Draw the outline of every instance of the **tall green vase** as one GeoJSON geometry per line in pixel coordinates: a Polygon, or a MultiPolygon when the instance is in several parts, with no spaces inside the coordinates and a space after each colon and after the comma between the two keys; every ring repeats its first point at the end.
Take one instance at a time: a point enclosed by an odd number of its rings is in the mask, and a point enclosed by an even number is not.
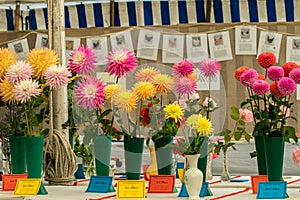
{"type": "MultiPolygon", "coordinates": [[[[38,137],[27,137],[26,140],[26,158],[27,166],[28,178],[41,178],[42,172],[43,155],[44,141],[44,137],[42,136],[38,137]]],[[[47,190],[45,188],[43,183],[41,183],[40,190],[39,188],[38,194],[48,194],[47,190]]]]}
{"type": "Polygon", "coordinates": [[[110,168],[110,162],[111,150],[112,140],[112,136],[96,136],[93,138],[94,146],[95,162],[96,168],[96,172],[97,176],[109,176],[110,168]]]}
{"type": "Polygon", "coordinates": [[[171,144],[173,143],[173,136],[163,136],[163,137],[155,141],[154,142],[156,152],[156,156],[158,172],[161,176],[163,174],[170,175],[172,172],[172,167],[173,161],[172,148],[171,144]]]}
{"type": "Polygon", "coordinates": [[[143,153],[144,143],[144,138],[124,138],[124,151],[125,163],[126,179],[129,180],[139,180],[140,178],[142,162],[143,153]]]}
{"type": "Polygon", "coordinates": [[[254,136],[256,152],[257,165],[258,169],[258,174],[261,175],[266,175],[267,173],[266,159],[265,154],[265,149],[264,140],[264,136],[260,135],[256,135],[258,136],[254,136]]]}
{"type": "Polygon", "coordinates": [[[9,143],[11,156],[12,172],[14,174],[21,174],[26,173],[26,154],[25,147],[26,137],[24,136],[13,136],[13,135],[9,137],[9,143]]]}
{"type": "Polygon", "coordinates": [[[265,148],[266,156],[267,169],[268,179],[270,181],[281,181],[282,179],[283,166],[284,152],[284,146],[285,148],[284,141],[284,137],[282,136],[279,137],[265,136],[264,139],[265,148]]]}

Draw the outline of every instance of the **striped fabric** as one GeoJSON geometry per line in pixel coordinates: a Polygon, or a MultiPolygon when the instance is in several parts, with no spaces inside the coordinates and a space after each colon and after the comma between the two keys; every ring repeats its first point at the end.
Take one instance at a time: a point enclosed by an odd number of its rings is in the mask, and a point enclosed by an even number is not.
{"type": "MultiPolygon", "coordinates": [[[[163,0],[159,1],[139,1],[115,2],[114,11],[114,26],[136,26],[159,25],[191,24],[205,22],[206,4],[208,0],[168,0],[170,1],[163,0]]],[[[211,14],[210,18],[212,23],[248,22],[296,22],[300,21],[300,12],[296,12],[300,9],[300,0],[212,0],[211,14]]],[[[79,28],[102,27],[107,27],[111,26],[110,21],[110,2],[99,3],[65,6],[65,24],[66,28],[79,28]]],[[[27,21],[28,29],[32,30],[41,29],[47,29],[47,8],[30,10],[27,21]]],[[[7,23],[7,27],[2,27],[6,25],[0,25],[1,29],[11,30],[12,27],[11,10],[1,11],[1,15],[6,15],[7,23]]]]}
{"type": "Polygon", "coordinates": [[[4,9],[0,9],[0,14],[2,22],[0,24],[0,31],[9,31],[14,30],[14,11],[12,10],[4,9]]]}

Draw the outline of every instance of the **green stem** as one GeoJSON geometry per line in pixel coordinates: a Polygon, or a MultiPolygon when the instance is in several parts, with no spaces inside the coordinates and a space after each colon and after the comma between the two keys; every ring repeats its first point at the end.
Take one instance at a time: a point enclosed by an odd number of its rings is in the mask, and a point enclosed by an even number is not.
{"type": "Polygon", "coordinates": [[[210,115],[209,117],[210,111],[210,106],[211,98],[210,100],[211,93],[210,95],[211,83],[211,77],[209,76],[208,91],[208,103],[206,115],[206,118],[209,119],[210,115]]]}

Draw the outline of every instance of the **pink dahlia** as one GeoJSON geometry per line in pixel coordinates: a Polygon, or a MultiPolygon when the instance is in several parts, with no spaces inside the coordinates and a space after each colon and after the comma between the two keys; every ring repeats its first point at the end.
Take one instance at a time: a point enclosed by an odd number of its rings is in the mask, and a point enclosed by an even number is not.
{"type": "Polygon", "coordinates": [[[285,77],[289,77],[289,75],[290,71],[291,71],[296,68],[299,68],[298,64],[294,62],[288,62],[284,64],[283,63],[282,67],[284,71],[284,75],[285,77]]]}
{"type": "Polygon", "coordinates": [[[33,75],[33,70],[29,63],[24,61],[18,61],[12,65],[8,68],[6,72],[5,77],[11,84],[15,85],[19,83],[20,81],[28,79],[33,75]]]}
{"type": "Polygon", "coordinates": [[[294,80],[290,78],[286,77],[282,78],[278,83],[278,88],[281,93],[285,95],[289,95],[295,92],[296,88],[296,84],[294,80]]]}
{"type": "Polygon", "coordinates": [[[263,80],[257,80],[253,83],[252,88],[253,92],[258,95],[263,95],[267,93],[269,89],[269,85],[268,85],[267,81],[263,80]]]}
{"type": "Polygon", "coordinates": [[[26,79],[21,81],[16,85],[15,86],[14,92],[16,100],[22,103],[25,103],[31,99],[31,97],[38,97],[36,96],[40,95],[40,91],[38,82],[35,80],[30,79],[26,79]]]}
{"type": "Polygon", "coordinates": [[[237,68],[234,74],[234,77],[239,81],[240,81],[240,77],[244,71],[245,71],[249,69],[250,68],[246,66],[242,66],[238,68],[237,68]]]}
{"type": "Polygon", "coordinates": [[[297,68],[293,69],[291,72],[290,70],[289,77],[295,81],[297,83],[295,84],[300,84],[300,68],[297,68]]]}
{"type": "Polygon", "coordinates": [[[221,69],[221,64],[215,59],[213,59],[209,58],[204,60],[199,63],[199,69],[202,74],[206,77],[211,77],[216,75],[221,69]]]}
{"type": "Polygon", "coordinates": [[[239,109],[240,119],[241,119],[246,123],[252,122],[253,120],[253,114],[250,110],[246,109],[239,108],[241,109],[239,109]]]}
{"type": "Polygon", "coordinates": [[[181,96],[185,94],[187,95],[191,95],[195,93],[196,91],[197,84],[196,81],[185,77],[181,78],[180,78],[178,82],[175,85],[176,90],[179,94],[181,96]]]}
{"type": "Polygon", "coordinates": [[[96,67],[97,58],[95,54],[94,53],[93,49],[91,49],[82,45],[77,48],[79,49],[74,49],[72,53],[70,54],[69,65],[70,69],[76,73],[81,74],[89,75],[96,67]]]}
{"type": "Polygon", "coordinates": [[[240,79],[240,81],[244,86],[251,87],[253,84],[258,78],[258,74],[256,70],[252,69],[249,69],[245,71],[241,74],[240,79]]]}
{"type": "Polygon", "coordinates": [[[271,67],[267,69],[267,74],[270,79],[270,80],[274,81],[279,80],[284,77],[284,71],[282,67],[276,66],[271,66],[271,67]]]}
{"type": "Polygon", "coordinates": [[[174,71],[175,75],[179,75],[181,77],[186,77],[192,73],[194,69],[194,66],[192,62],[186,59],[184,59],[177,62],[177,63],[173,65],[173,73],[174,71]]]}
{"type": "Polygon", "coordinates": [[[271,52],[265,52],[261,53],[258,57],[258,60],[257,58],[259,65],[260,63],[260,66],[266,69],[272,66],[276,63],[276,58],[275,54],[274,54],[271,52]]]}
{"type": "Polygon", "coordinates": [[[66,66],[56,65],[52,65],[54,66],[51,66],[46,70],[44,75],[46,82],[50,87],[51,88],[55,88],[59,86],[63,86],[67,85],[69,81],[69,77],[73,76],[66,66]]]}
{"type": "Polygon", "coordinates": [[[134,70],[137,66],[137,60],[135,55],[134,52],[129,50],[125,48],[120,48],[110,51],[106,57],[106,64],[105,64],[108,68],[109,74],[117,77],[120,78],[127,75],[127,73],[134,70]]]}
{"type": "Polygon", "coordinates": [[[104,89],[104,84],[98,79],[94,77],[89,76],[85,79],[81,79],[76,85],[74,89],[75,99],[78,105],[85,109],[97,109],[103,104],[105,100],[104,89]]]}
{"type": "Polygon", "coordinates": [[[299,148],[295,148],[295,149],[292,154],[292,158],[294,162],[298,165],[300,165],[300,149],[299,148]]]}

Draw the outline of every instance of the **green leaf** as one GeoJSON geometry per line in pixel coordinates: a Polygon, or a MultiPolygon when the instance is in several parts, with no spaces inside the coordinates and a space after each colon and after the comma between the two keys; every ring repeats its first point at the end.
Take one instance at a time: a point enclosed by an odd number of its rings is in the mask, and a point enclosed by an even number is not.
{"type": "Polygon", "coordinates": [[[241,139],[242,135],[242,133],[240,132],[235,132],[234,134],[234,138],[237,142],[238,141],[241,139]]]}
{"type": "Polygon", "coordinates": [[[231,107],[231,114],[230,115],[233,120],[237,121],[239,118],[239,112],[238,108],[234,107],[231,107]]]}

